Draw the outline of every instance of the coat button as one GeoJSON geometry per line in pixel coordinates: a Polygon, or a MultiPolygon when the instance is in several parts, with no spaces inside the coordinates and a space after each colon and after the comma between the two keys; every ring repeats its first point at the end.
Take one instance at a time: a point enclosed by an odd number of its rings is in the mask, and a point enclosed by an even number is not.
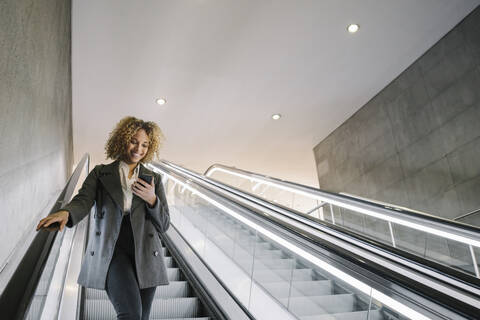
{"type": "Polygon", "coordinates": [[[158,254],[158,251],[154,251],[154,256],[158,256],[159,252],[158,254]]]}
{"type": "Polygon", "coordinates": [[[94,255],[94,251],[92,251],[89,253],[93,256],[94,255]]]}
{"type": "Polygon", "coordinates": [[[154,234],[153,236],[153,233],[149,233],[149,237],[152,238],[153,238],[154,234]]]}
{"type": "Polygon", "coordinates": [[[98,236],[102,233],[99,231],[97,231],[96,234],[98,236]]]}

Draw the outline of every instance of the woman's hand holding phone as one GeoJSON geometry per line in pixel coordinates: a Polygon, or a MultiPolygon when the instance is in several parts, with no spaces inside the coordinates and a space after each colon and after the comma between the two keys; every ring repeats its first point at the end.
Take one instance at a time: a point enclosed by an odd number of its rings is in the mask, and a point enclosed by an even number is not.
{"type": "Polygon", "coordinates": [[[55,212],[40,220],[36,228],[36,231],[39,231],[40,229],[44,229],[48,231],[55,231],[59,230],[62,231],[67,223],[68,222],[69,212],[65,210],[62,210],[55,212]]]}
{"type": "Polygon", "coordinates": [[[143,175],[139,177],[139,178],[132,186],[132,192],[139,197],[148,203],[151,207],[155,206],[156,200],[157,198],[155,192],[155,188],[153,176],[143,176],[143,175]],[[151,182],[149,184],[146,180],[150,180],[151,178],[151,182]],[[144,178],[145,180],[141,179],[144,178]]]}

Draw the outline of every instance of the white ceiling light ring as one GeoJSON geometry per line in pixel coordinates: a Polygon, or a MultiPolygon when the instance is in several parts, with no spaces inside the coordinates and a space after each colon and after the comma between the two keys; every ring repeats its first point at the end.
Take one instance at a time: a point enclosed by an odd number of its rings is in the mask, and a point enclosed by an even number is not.
{"type": "Polygon", "coordinates": [[[352,24],[348,25],[347,30],[348,32],[352,34],[358,32],[358,31],[360,28],[360,26],[359,25],[354,23],[355,24],[352,24]]]}
{"type": "Polygon", "coordinates": [[[272,117],[273,120],[278,120],[283,116],[280,114],[273,114],[272,117]]]}
{"type": "Polygon", "coordinates": [[[165,105],[167,102],[166,98],[160,97],[162,98],[159,98],[155,99],[155,102],[159,105],[165,105]]]}

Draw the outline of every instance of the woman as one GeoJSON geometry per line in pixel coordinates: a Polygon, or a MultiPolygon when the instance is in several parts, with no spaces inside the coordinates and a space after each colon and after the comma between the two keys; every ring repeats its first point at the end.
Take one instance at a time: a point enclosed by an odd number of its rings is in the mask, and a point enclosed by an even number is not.
{"type": "Polygon", "coordinates": [[[157,232],[165,232],[169,226],[169,212],[160,176],[144,167],[141,163],[150,162],[157,153],[163,136],[159,127],[153,122],[147,122],[131,117],[126,117],[120,121],[110,135],[105,148],[107,157],[116,160],[108,165],[97,165],[87,177],[77,195],[61,210],[46,217],[39,222],[37,230],[48,227],[57,221],[61,232],[65,226],[72,227],[82,220],[90,211],[95,202],[97,210],[91,219],[89,240],[78,280],[79,284],[89,288],[105,289],[119,319],[137,319],[148,320],[155,292],[156,286],[169,284],[160,241],[157,232]],[[141,179],[145,174],[153,177],[151,184],[141,179]]]}

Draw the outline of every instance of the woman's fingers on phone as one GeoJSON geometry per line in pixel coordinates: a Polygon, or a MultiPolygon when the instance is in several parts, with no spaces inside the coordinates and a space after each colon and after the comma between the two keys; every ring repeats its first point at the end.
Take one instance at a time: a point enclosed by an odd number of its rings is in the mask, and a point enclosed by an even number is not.
{"type": "Polygon", "coordinates": [[[138,178],[136,182],[136,186],[138,187],[142,186],[143,187],[146,185],[144,184],[148,184],[143,180],[144,179],[138,178]]]}

